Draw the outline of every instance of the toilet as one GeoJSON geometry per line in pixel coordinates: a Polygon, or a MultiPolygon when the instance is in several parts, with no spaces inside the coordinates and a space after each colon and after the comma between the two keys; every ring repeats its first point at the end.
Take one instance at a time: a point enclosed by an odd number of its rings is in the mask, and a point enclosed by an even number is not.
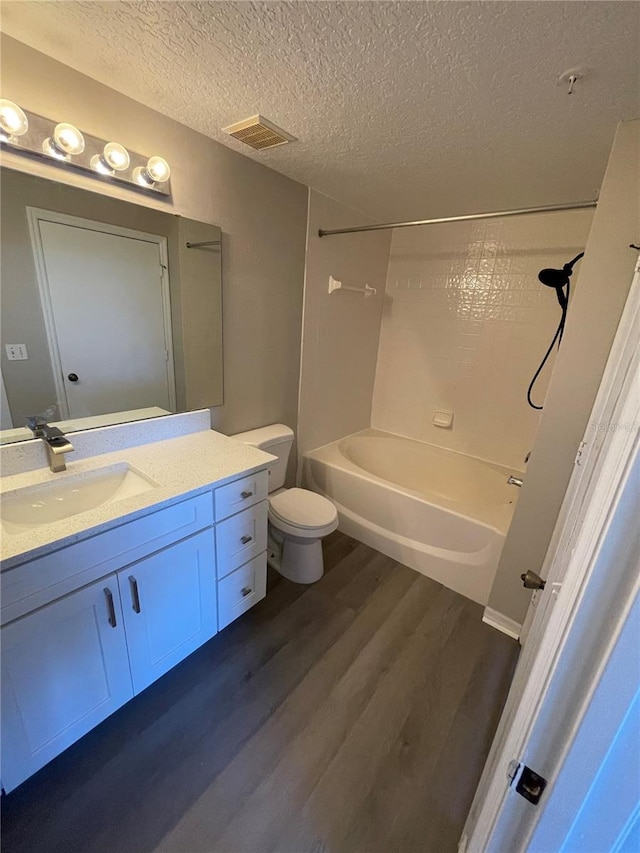
{"type": "Polygon", "coordinates": [[[294,437],[293,431],[284,424],[276,424],[230,436],[234,439],[261,449],[278,458],[269,468],[268,552],[267,563],[292,582],[307,584],[320,580],[324,571],[321,539],[338,527],[338,517],[336,508],[327,498],[305,489],[298,488],[284,489],[288,461],[294,437]]]}

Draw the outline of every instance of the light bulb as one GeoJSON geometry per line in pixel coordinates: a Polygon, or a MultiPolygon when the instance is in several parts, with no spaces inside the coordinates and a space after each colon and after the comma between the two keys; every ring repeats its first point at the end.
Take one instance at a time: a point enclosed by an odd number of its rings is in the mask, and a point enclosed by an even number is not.
{"type": "Polygon", "coordinates": [[[115,173],[113,169],[106,163],[102,155],[97,154],[92,156],[90,160],[90,167],[100,174],[113,176],[115,173]]]}
{"type": "Polygon", "coordinates": [[[28,120],[23,110],[15,103],[5,99],[0,99],[0,133],[4,139],[13,136],[20,136],[26,133],[28,129],[28,120]]]}
{"type": "Polygon", "coordinates": [[[52,139],[49,137],[44,140],[42,145],[42,149],[45,154],[56,159],[63,161],[70,161],[70,156],[62,151],[57,147],[52,139]]]}
{"type": "Polygon", "coordinates": [[[60,123],[55,126],[53,136],[53,142],[56,147],[64,153],[70,155],[76,155],[82,153],[85,147],[85,142],[82,133],[74,126],[68,123],[60,123]]]}
{"type": "Polygon", "coordinates": [[[146,171],[150,177],[154,182],[161,183],[166,182],[170,176],[170,167],[166,160],[159,156],[153,156],[147,161],[146,171]]]}
{"type": "Polygon", "coordinates": [[[170,168],[168,163],[162,158],[158,156],[152,156],[147,162],[146,167],[138,167],[133,170],[133,179],[142,186],[147,187],[152,187],[156,183],[164,183],[170,178],[170,168]]]}
{"type": "Polygon", "coordinates": [[[90,161],[91,167],[100,174],[113,175],[117,172],[125,171],[130,166],[130,159],[129,154],[125,148],[118,143],[110,142],[105,145],[102,154],[93,156],[90,161]]]}
{"type": "Polygon", "coordinates": [[[121,144],[114,142],[110,142],[105,145],[102,156],[108,165],[115,171],[125,171],[130,166],[130,157],[128,152],[121,144]]]}

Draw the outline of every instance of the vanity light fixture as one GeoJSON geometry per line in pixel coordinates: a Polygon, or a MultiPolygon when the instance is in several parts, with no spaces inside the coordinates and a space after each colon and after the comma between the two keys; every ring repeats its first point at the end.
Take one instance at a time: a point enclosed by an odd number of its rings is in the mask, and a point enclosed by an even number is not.
{"type": "Polygon", "coordinates": [[[81,154],[85,149],[85,140],[83,135],[74,125],[67,123],[60,123],[55,126],[52,136],[45,139],[43,143],[42,149],[45,154],[54,158],[65,161],[69,160],[71,156],[81,154]]]}
{"type": "Polygon", "coordinates": [[[114,175],[115,172],[122,172],[128,170],[130,163],[130,156],[125,147],[115,142],[110,142],[105,145],[101,154],[92,155],[90,164],[93,169],[101,174],[108,175],[114,175]]]}
{"type": "Polygon", "coordinates": [[[123,183],[132,188],[148,191],[165,196],[171,196],[170,181],[171,169],[165,159],[156,155],[148,157],[127,149],[118,142],[105,140],[83,132],[74,125],[67,122],[57,123],[50,119],[23,109],[11,100],[0,99],[0,142],[3,148],[16,154],[44,157],[51,165],[81,170],[97,179],[123,183]]]}
{"type": "Polygon", "coordinates": [[[23,110],[16,104],[10,100],[0,99],[0,138],[4,141],[24,135],[28,131],[29,123],[27,117],[23,110]]]}
{"type": "Polygon", "coordinates": [[[159,156],[152,156],[148,161],[145,167],[138,167],[133,170],[133,179],[137,181],[141,186],[150,187],[156,184],[166,182],[170,176],[170,167],[166,160],[159,156]]]}

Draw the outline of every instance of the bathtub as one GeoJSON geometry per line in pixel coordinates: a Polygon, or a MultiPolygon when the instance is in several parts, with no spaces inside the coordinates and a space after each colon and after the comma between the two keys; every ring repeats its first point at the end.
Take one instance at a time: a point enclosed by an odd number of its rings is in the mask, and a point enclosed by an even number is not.
{"type": "Polygon", "coordinates": [[[518,488],[507,484],[507,476],[521,472],[441,448],[372,429],[368,429],[307,453],[303,457],[303,485],[333,500],[338,510],[341,531],[473,600],[486,605],[518,494],[518,488]]]}

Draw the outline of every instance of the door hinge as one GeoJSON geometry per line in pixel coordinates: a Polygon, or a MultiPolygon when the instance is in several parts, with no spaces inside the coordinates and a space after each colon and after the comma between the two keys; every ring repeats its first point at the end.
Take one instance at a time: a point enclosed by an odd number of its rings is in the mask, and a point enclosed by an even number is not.
{"type": "Polygon", "coordinates": [[[169,362],[169,350],[167,349],[165,349],[165,361],[169,362]]]}
{"type": "Polygon", "coordinates": [[[583,454],[583,450],[586,446],[587,443],[585,441],[581,441],[574,461],[575,466],[581,464],[581,458],[583,454]]]}

